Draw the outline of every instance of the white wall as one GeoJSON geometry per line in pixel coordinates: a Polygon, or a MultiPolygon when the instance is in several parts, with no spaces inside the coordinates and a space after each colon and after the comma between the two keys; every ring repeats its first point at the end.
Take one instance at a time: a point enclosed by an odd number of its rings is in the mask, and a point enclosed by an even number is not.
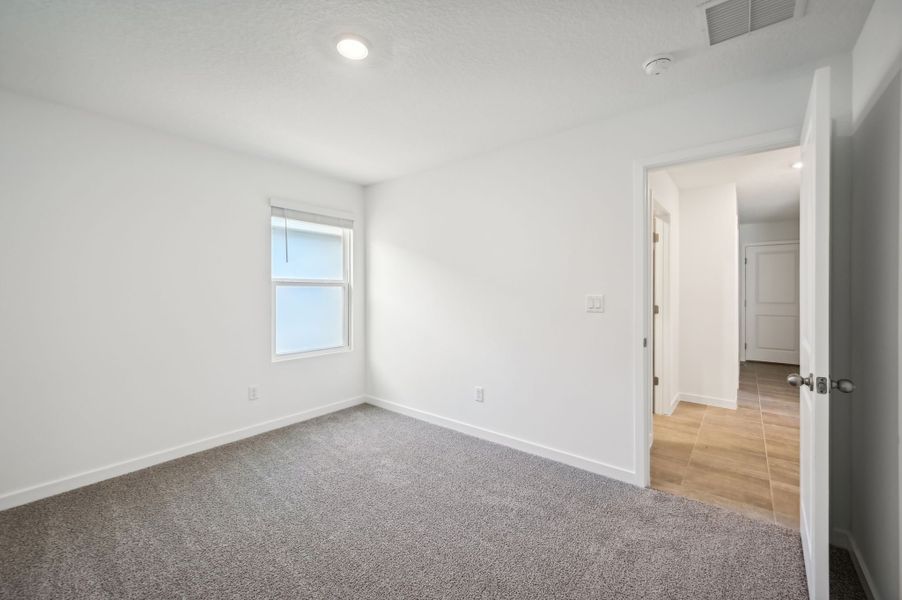
{"type": "MultiPolygon", "coordinates": [[[[0,503],[15,502],[12,492],[287,415],[360,396],[364,392],[363,277],[357,279],[356,349],[350,353],[272,364],[270,359],[269,196],[275,196],[362,213],[362,188],[291,167],[231,153],[85,113],[7,93],[0,95],[0,334],[0,503]],[[247,402],[247,387],[259,384],[262,400],[247,402]]],[[[363,275],[361,224],[356,245],[357,275],[363,275]]]]}
{"type": "MultiPolygon", "coordinates": [[[[368,391],[372,396],[588,459],[596,470],[636,482],[634,403],[641,397],[636,388],[636,324],[642,300],[634,296],[635,277],[641,277],[634,252],[633,167],[636,160],[696,146],[800,125],[815,65],[608,119],[368,188],[368,391]],[[586,314],[583,298],[590,293],[606,294],[606,313],[586,314]],[[485,404],[473,402],[473,387],[485,386],[485,404]]],[[[847,60],[834,60],[836,85],[848,81],[847,60]]]]}
{"type": "Polygon", "coordinates": [[[794,220],[760,223],[740,223],[739,228],[739,237],[740,245],[755,243],[783,241],[799,241],[800,227],[799,219],[794,220]]]}
{"type": "Polygon", "coordinates": [[[738,298],[738,220],[736,184],[729,184],[680,191],[681,240],[680,245],[680,313],[679,377],[681,399],[729,407],[736,407],[738,383],[738,341],[739,329],[738,298]]]}
{"type": "Polygon", "coordinates": [[[853,49],[852,55],[854,64],[852,94],[854,123],[859,123],[869,109],[892,79],[894,74],[902,64],[902,0],[875,0],[857,41],[853,49]]]}
{"type": "Polygon", "coordinates": [[[666,413],[672,412],[677,400],[680,387],[678,362],[679,350],[680,280],[680,234],[679,189],[666,170],[656,170],[648,174],[648,186],[651,191],[654,203],[666,214],[669,221],[669,291],[668,295],[669,305],[662,308],[666,327],[664,334],[666,339],[665,343],[663,371],[666,413]]]}
{"type": "Polygon", "coordinates": [[[740,361],[745,361],[745,308],[744,304],[745,296],[745,247],[749,244],[783,241],[799,241],[800,224],[798,219],[794,220],[759,223],[740,223],[739,228],[739,295],[738,302],[740,318],[740,323],[738,344],[740,361]]]}
{"type": "Polygon", "coordinates": [[[900,290],[900,175],[902,132],[902,75],[898,74],[862,117],[853,139],[854,169],[854,198],[852,216],[852,378],[858,384],[851,401],[851,533],[861,560],[870,576],[872,587],[878,598],[898,598],[900,591],[900,451],[899,443],[900,381],[900,290]]]}

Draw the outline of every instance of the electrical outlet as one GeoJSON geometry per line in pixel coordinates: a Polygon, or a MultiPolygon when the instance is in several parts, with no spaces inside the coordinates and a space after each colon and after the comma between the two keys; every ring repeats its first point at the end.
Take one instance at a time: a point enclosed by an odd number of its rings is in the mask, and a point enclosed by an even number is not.
{"type": "Polygon", "coordinates": [[[484,387],[480,387],[476,386],[475,391],[474,400],[481,403],[484,402],[484,387]]]}
{"type": "Polygon", "coordinates": [[[248,387],[248,401],[256,401],[260,399],[259,392],[259,387],[255,385],[248,387]]]}

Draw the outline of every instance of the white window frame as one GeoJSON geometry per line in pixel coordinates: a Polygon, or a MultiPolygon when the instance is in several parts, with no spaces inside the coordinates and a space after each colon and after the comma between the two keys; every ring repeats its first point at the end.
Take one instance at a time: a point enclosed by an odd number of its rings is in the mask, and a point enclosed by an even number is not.
{"type": "MultiPolygon", "coordinates": [[[[353,349],[352,321],[353,301],[353,228],[342,228],[343,280],[291,278],[275,278],[272,273],[272,253],[269,251],[271,289],[271,356],[273,362],[281,362],[304,358],[349,352],[353,349]],[[284,354],[278,354],[276,350],[276,325],[277,309],[276,294],[279,287],[337,287],[342,288],[344,305],[342,326],[343,330],[343,344],[339,346],[284,354]]],[[[322,215],[347,218],[348,215],[329,210],[273,200],[270,206],[322,215]]],[[[270,210],[270,247],[272,247],[272,215],[270,210]]]]}

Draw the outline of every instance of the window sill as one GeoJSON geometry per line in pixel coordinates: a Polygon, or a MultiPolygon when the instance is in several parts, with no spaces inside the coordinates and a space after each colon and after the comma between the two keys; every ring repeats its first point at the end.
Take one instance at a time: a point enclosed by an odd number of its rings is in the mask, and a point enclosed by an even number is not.
{"type": "Polygon", "coordinates": [[[338,354],[350,353],[353,349],[349,346],[342,346],[344,347],[331,348],[327,349],[310,351],[292,354],[280,355],[272,355],[272,362],[275,363],[287,362],[307,358],[317,357],[338,354]]]}

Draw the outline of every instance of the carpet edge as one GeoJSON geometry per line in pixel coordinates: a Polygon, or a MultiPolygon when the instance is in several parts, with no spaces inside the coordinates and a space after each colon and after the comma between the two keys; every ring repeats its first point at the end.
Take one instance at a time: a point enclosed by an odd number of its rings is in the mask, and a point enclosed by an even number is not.
{"type": "Polygon", "coordinates": [[[210,449],[287,426],[365,403],[366,397],[361,395],[355,397],[323,405],[218,434],[92,469],[31,486],[10,491],[0,495],[0,511],[2,511],[146,468],[155,465],[210,449]]]}
{"type": "Polygon", "coordinates": [[[369,395],[364,395],[364,403],[462,433],[524,452],[640,487],[643,487],[636,472],[562,450],[550,447],[510,435],[470,424],[395,402],[369,395]]]}

